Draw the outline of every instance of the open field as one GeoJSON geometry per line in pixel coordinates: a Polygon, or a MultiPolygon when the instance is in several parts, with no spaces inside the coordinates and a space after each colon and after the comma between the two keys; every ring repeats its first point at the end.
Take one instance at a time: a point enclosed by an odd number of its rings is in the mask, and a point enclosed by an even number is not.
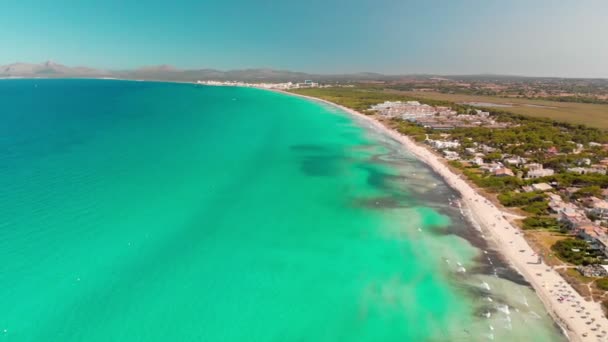
{"type": "Polygon", "coordinates": [[[521,99],[519,98],[503,98],[499,97],[455,94],[448,94],[433,92],[425,92],[386,90],[385,91],[392,94],[399,94],[407,97],[447,101],[459,103],[468,102],[474,102],[489,103],[505,105],[511,105],[508,107],[494,107],[496,109],[533,117],[549,118],[554,120],[578,124],[584,124],[588,126],[604,129],[608,129],[608,105],[549,101],[521,99]]]}
{"type": "Polygon", "coordinates": [[[544,260],[548,265],[553,266],[563,266],[567,264],[560,260],[554,253],[551,248],[555,243],[568,237],[566,235],[548,231],[538,230],[534,231],[530,230],[525,232],[526,237],[532,246],[534,246],[537,252],[542,255],[544,260]]]}

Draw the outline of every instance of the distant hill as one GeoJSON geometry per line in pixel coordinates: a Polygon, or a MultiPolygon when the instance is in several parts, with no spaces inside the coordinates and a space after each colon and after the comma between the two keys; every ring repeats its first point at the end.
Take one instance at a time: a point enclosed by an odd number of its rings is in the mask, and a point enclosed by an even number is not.
{"type": "Polygon", "coordinates": [[[160,66],[156,67],[149,67],[128,71],[117,72],[116,74],[123,78],[136,79],[145,79],[187,81],[207,80],[226,81],[267,82],[301,82],[308,79],[323,82],[341,82],[386,79],[391,79],[395,76],[389,76],[369,73],[334,75],[313,74],[283,70],[265,69],[249,69],[222,71],[214,69],[205,69],[183,70],[167,67],[169,66],[160,66]]]}
{"type": "Polygon", "coordinates": [[[132,70],[104,70],[85,67],[71,67],[50,61],[38,64],[28,63],[16,63],[0,66],[0,78],[15,77],[69,78],[104,77],[144,80],[165,80],[190,82],[200,80],[235,81],[260,82],[285,82],[290,81],[301,82],[307,79],[324,82],[338,82],[384,80],[395,80],[402,76],[391,76],[374,73],[334,74],[336,75],[314,74],[284,70],[278,70],[263,68],[222,71],[214,69],[195,69],[189,70],[179,69],[169,65],[148,66],[132,70]]]}
{"type": "Polygon", "coordinates": [[[448,76],[425,74],[403,75],[389,75],[366,72],[346,74],[314,74],[284,70],[279,70],[263,68],[222,71],[214,69],[193,69],[189,70],[179,69],[169,65],[148,66],[132,70],[102,70],[82,66],[76,67],[71,67],[50,61],[37,64],[27,63],[16,63],[0,66],[0,78],[15,77],[69,78],[108,77],[143,80],[159,80],[193,82],[199,80],[234,81],[259,82],[301,82],[308,79],[325,83],[342,82],[371,82],[375,81],[406,82],[435,79],[456,80],[471,81],[469,80],[490,81],[537,80],[560,80],[560,78],[542,78],[502,75],[470,75],[448,76]]]}
{"type": "Polygon", "coordinates": [[[92,77],[109,76],[111,73],[107,71],[84,67],[70,67],[50,61],[38,64],[24,63],[16,63],[0,66],[0,77],[92,77]]]}

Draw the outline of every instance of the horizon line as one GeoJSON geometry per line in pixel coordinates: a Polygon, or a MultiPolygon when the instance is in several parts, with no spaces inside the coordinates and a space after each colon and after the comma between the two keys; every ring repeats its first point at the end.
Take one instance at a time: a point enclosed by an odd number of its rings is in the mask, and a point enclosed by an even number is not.
{"type": "MultiPolygon", "coordinates": [[[[177,72],[202,71],[206,70],[224,72],[260,70],[265,70],[279,72],[299,73],[304,74],[322,76],[342,76],[368,74],[389,77],[428,76],[462,77],[481,76],[486,76],[526,78],[574,79],[601,80],[608,80],[608,76],[597,76],[593,77],[585,76],[563,76],[531,75],[487,72],[469,73],[441,73],[423,72],[401,73],[387,73],[375,71],[355,71],[349,72],[327,73],[312,71],[302,71],[290,69],[269,67],[250,67],[227,69],[208,67],[184,68],[165,63],[150,65],[144,65],[137,67],[118,69],[89,66],[81,64],[77,65],[72,65],[64,64],[51,59],[41,62],[31,62],[17,61],[5,64],[0,64],[0,68],[20,64],[35,66],[42,66],[46,64],[52,64],[69,68],[84,68],[91,69],[98,72],[125,72],[144,71],[177,72]]],[[[40,78],[54,78],[52,77],[37,77],[40,78]]]]}

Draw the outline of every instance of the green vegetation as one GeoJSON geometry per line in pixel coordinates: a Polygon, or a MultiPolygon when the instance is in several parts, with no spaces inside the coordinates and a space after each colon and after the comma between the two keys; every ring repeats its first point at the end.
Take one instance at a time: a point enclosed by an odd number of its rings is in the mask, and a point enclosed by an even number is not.
{"type": "Polygon", "coordinates": [[[544,97],[543,100],[561,102],[587,103],[596,104],[608,104],[607,100],[586,96],[551,96],[549,97],[544,97]]]}
{"type": "Polygon", "coordinates": [[[558,230],[560,227],[558,222],[556,218],[551,217],[547,216],[532,216],[524,219],[522,223],[523,223],[523,228],[527,230],[535,230],[539,229],[554,230],[558,230]]]}
{"type": "Polygon", "coordinates": [[[598,288],[605,291],[608,291],[608,278],[603,278],[596,280],[596,282],[595,283],[598,288]]]}
{"type": "Polygon", "coordinates": [[[529,204],[522,207],[523,210],[529,213],[536,215],[546,214],[547,213],[549,209],[548,203],[545,199],[545,201],[533,202],[529,204]]]}
{"type": "Polygon", "coordinates": [[[555,181],[562,187],[568,187],[572,186],[585,187],[599,186],[600,188],[604,188],[608,187],[608,175],[596,174],[586,174],[582,175],[570,173],[560,173],[555,175],[541,178],[536,181],[539,182],[539,181],[546,182],[551,182],[555,181]]]}
{"type": "Polygon", "coordinates": [[[412,91],[433,89],[436,94],[455,96],[453,95],[494,96],[507,101],[516,100],[527,100],[586,103],[608,104],[608,101],[605,96],[608,92],[608,82],[597,80],[583,81],[579,80],[572,82],[561,80],[556,82],[552,80],[525,80],[473,79],[467,77],[462,79],[446,79],[439,82],[419,78],[416,82],[403,82],[387,85],[391,89],[401,91],[412,91]]]}
{"type": "MultiPolygon", "coordinates": [[[[535,215],[547,214],[548,206],[545,195],[538,193],[527,193],[517,194],[512,191],[520,189],[522,185],[531,184],[535,182],[557,182],[560,187],[575,186],[584,187],[577,198],[589,195],[598,195],[602,188],[608,187],[608,175],[594,174],[580,174],[568,173],[567,169],[583,158],[587,158],[596,163],[602,158],[608,157],[608,152],[598,147],[590,148],[583,154],[571,153],[579,146],[587,146],[591,142],[603,143],[608,141],[608,135],[599,129],[546,119],[529,117],[491,108],[487,109],[496,121],[512,123],[510,127],[503,129],[492,129],[485,127],[457,128],[449,132],[450,138],[461,142],[461,147],[455,151],[462,155],[465,148],[483,145],[493,148],[495,152],[485,153],[484,162],[500,161],[505,154],[525,157],[528,161],[540,163],[555,170],[555,175],[535,180],[523,180],[518,177],[498,177],[479,173],[475,167],[465,168],[462,164],[452,165],[461,169],[465,175],[477,185],[491,192],[501,193],[499,199],[503,205],[511,207],[520,207],[525,211],[535,215]],[[549,148],[556,148],[561,154],[547,154],[549,148]]],[[[386,91],[378,86],[369,86],[361,88],[342,88],[300,89],[293,92],[321,98],[364,112],[372,105],[385,101],[408,100],[416,100],[416,98],[386,91]]],[[[410,122],[394,119],[390,124],[398,131],[421,142],[427,134],[433,139],[440,138],[437,133],[410,122]]],[[[472,107],[434,99],[435,100],[422,100],[426,104],[448,106],[462,113],[468,113],[472,107]]],[[[514,173],[525,174],[526,168],[511,167],[514,173]]]]}
{"type": "MultiPolygon", "coordinates": [[[[608,142],[608,138],[601,130],[582,126],[594,123],[590,121],[581,119],[581,110],[573,110],[571,116],[580,119],[575,121],[571,120],[563,120],[559,117],[532,115],[516,112],[510,109],[485,108],[499,121],[510,122],[521,125],[504,130],[494,130],[486,128],[470,128],[452,131],[456,134],[473,134],[474,140],[482,143],[491,141],[500,146],[512,144],[525,143],[518,149],[524,151],[526,147],[545,147],[556,146],[561,150],[571,150],[575,147],[567,141],[574,141],[578,143],[599,142],[608,142]],[[553,120],[562,120],[562,122],[557,122],[553,120]],[[565,128],[570,132],[564,132],[565,128]]],[[[309,88],[290,90],[294,93],[315,97],[327,100],[364,113],[368,113],[369,108],[373,105],[387,101],[400,101],[417,100],[433,106],[448,106],[460,113],[468,113],[473,107],[468,105],[458,104],[459,100],[449,96],[435,97],[435,93],[417,92],[405,92],[386,91],[383,87],[375,86],[358,87],[309,88]]],[[[608,128],[608,105],[604,105],[598,114],[605,120],[605,124],[596,127],[608,128]]],[[[535,112],[545,108],[536,107],[526,107],[535,112]]],[[[498,98],[503,104],[505,99],[498,98]]],[[[507,150],[503,153],[512,153],[507,150]]],[[[493,102],[486,99],[482,101],[493,102]]]]}
{"type": "Polygon", "coordinates": [[[585,265],[597,263],[598,260],[593,251],[591,251],[586,241],[582,240],[569,238],[567,239],[561,240],[551,247],[558,257],[564,261],[577,265],[585,265]]]}
{"type": "MultiPolygon", "coordinates": [[[[532,158],[549,162],[554,158],[557,165],[568,161],[565,157],[573,158],[577,157],[568,155],[556,156],[547,155],[546,150],[551,147],[555,147],[562,153],[572,152],[576,147],[576,143],[585,145],[591,142],[608,142],[608,136],[600,130],[581,126],[575,126],[564,123],[556,123],[548,120],[532,119],[512,115],[499,111],[490,111],[497,121],[510,122],[515,126],[499,130],[482,127],[468,128],[458,128],[450,131],[451,137],[464,142],[468,141],[486,145],[500,149],[502,153],[517,155],[522,155],[529,151],[536,151],[532,158]]],[[[597,151],[597,156],[606,155],[604,151],[597,151]]]]}
{"type": "Polygon", "coordinates": [[[387,101],[422,101],[427,104],[434,106],[448,106],[461,113],[468,113],[473,107],[466,105],[462,105],[449,101],[431,99],[388,92],[381,87],[373,86],[359,86],[355,87],[310,88],[294,89],[289,91],[294,93],[318,98],[326,100],[364,113],[368,113],[369,108],[373,105],[387,101]]]}
{"type": "Polygon", "coordinates": [[[397,119],[393,119],[390,124],[392,128],[403,134],[411,137],[417,141],[424,141],[426,133],[431,133],[430,131],[422,127],[410,122],[397,119]]]}
{"type": "Polygon", "coordinates": [[[521,178],[513,177],[503,177],[485,176],[478,173],[474,172],[469,169],[463,169],[463,173],[472,181],[478,186],[487,189],[488,191],[498,193],[498,192],[511,191],[519,188],[522,184],[521,178]]]}
{"type": "MultiPolygon", "coordinates": [[[[548,119],[536,119],[511,113],[507,110],[485,109],[490,111],[497,121],[514,123],[516,126],[507,129],[497,130],[482,127],[474,128],[457,129],[450,132],[455,139],[466,139],[501,149],[503,153],[516,154],[521,154],[530,149],[538,150],[538,159],[545,159],[545,153],[541,149],[546,149],[553,146],[564,152],[572,151],[575,147],[571,142],[586,144],[592,141],[599,142],[608,141],[607,137],[600,130],[566,123],[557,123],[548,119]],[[568,129],[567,134],[563,129],[568,129]]],[[[461,113],[468,113],[472,107],[443,100],[431,99],[418,96],[406,96],[395,93],[387,92],[377,87],[357,87],[353,88],[311,88],[291,90],[295,93],[324,99],[367,114],[371,106],[386,101],[399,101],[418,100],[433,106],[448,106],[461,113]]],[[[400,120],[395,120],[396,129],[405,134],[410,135],[420,141],[425,133],[433,133],[414,124],[400,120]]],[[[497,158],[496,154],[490,154],[486,158],[497,158]]]]}
{"type": "MultiPolygon", "coordinates": [[[[579,213],[583,212],[579,200],[592,196],[601,197],[602,189],[608,188],[608,176],[597,173],[578,174],[570,171],[574,166],[586,167],[604,163],[602,159],[608,158],[608,150],[601,145],[608,143],[608,133],[602,129],[608,128],[608,105],[537,101],[519,99],[432,93],[386,90],[384,85],[367,85],[362,87],[346,88],[299,89],[292,92],[324,99],[367,114],[372,114],[368,109],[373,105],[387,101],[417,100],[428,105],[449,107],[459,113],[470,113],[474,108],[468,105],[453,102],[474,102],[513,103],[513,107],[503,108],[484,108],[495,121],[509,124],[499,129],[480,126],[455,128],[448,131],[433,130],[402,119],[383,120],[395,130],[418,141],[426,139],[457,141],[460,146],[452,146],[450,150],[457,153],[462,159],[448,162],[450,166],[458,169],[477,186],[495,194],[503,206],[520,208],[528,214],[522,221],[523,229],[566,233],[570,230],[558,222],[556,216],[550,213],[547,193],[524,187],[539,183],[549,183],[552,187],[548,190],[558,194],[570,187],[580,188],[568,197],[561,195],[562,199],[579,208],[579,213]],[[533,179],[521,179],[529,174],[532,162],[554,171],[554,175],[533,179]],[[492,172],[505,167],[509,168],[515,176],[494,176],[492,172]],[[482,157],[483,164],[477,157],[482,157]]],[[[550,247],[560,259],[578,265],[594,264],[599,262],[600,252],[591,248],[585,240],[568,238],[557,242],[550,247]]],[[[608,278],[596,281],[598,289],[608,290],[608,278]]],[[[588,211],[587,216],[593,221],[602,218],[588,211]]],[[[581,279],[573,269],[575,279],[581,279]]]]}
{"type": "MultiPolygon", "coordinates": [[[[582,124],[602,129],[608,129],[608,104],[600,104],[538,100],[534,100],[521,98],[504,98],[493,96],[473,95],[451,94],[445,94],[437,92],[395,91],[391,91],[391,93],[398,94],[405,96],[432,100],[447,101],[458,103],[467,102],[479,102],[492,103],[513,106],[504,108],[504,112],[522,115],[533,118],[543,118],[566,122],[576,125],[582,124]]],[[[492,110],[497,108],[486,108],[486,110],[492,110]]]]}
{"type": "Polygon", "coordinates": [[[455,160],[450,160],[452,161],[448,161],[448,164],[453,167],[457,169],[461,169],[463,168],[463,164],[459,161],[455,160]]]}
{"type": "Polygon", "coordinates": [[[598,197],[601,196],[602,190],[599,185],[590,185],[583,187],[571,196],[573,200],[574,199],[578,199],[586,197],[594,196],[598,197]]]}
{"type": "Polygon", "coordinates": [[[507,192],[498,195],[499,200],[504,206],[511,207],[528,205],[535,202],[540,202],[545,201],[546,197],[543,193],[539,192],[519,193],[511,192],[507,192]]]}
{"type": "MultiPolygon", "coordinates": [[[[602,142],[608,140],[601,130],[564,123],[558,123],[545,119],[536,119],[514,114],[501,110],[489,109],[497,121],[513,123],[513,126],[506,129],[496,130],[483,127],[450,130],[451,138],[462,142],[461,154],[464,148],[473,146],[473,143],[486,145],[498,149],[496,152],[487,154],[484,159],[488,162],[501,159],[503,153],[514,155],[523,155],[530,151],[534,151],[534,155],[530,158],[537,162],[555,163],[557,167],[568,161],[547,157],[546,149],[555,146],[560,151],[568,152],[576,148],[576,143],[586,144],[591,141],[602,142]]],[[[352,88],[314,88],[293,90],[296,93],[321,98],[365,113],[370,106],[386,101],[421,100],[414,97],[384,91],[381,87],[368,86],[352,88]]],[[[499,198],[505,206],[521,206],[523,210],[536,215],[547,213],[547,203],[544,195],[535,193],[515,196],[513,193],[505,194],[505,192],[517,190],[526,182],[517,177],[497,177],[490,175],[483,175],[465,168],[460,164],[454,166],[462,169],[466,176],[478,186],[486,189],[491,192],[503,193],[499,198]]],[[[427,134],[435,138],[433,131],[403,120],[393,119],[390,124],[398,131],[409,136],[418,141],[422,141],[427,134]]],[[[563,184],[597,184],[597,175],[574,175],[564,176],[560,174],[553,177],[563,184]]],[[[442,100],[422,100],[426,104],[448,106],[465,114],[471,110],[470,106],[456,104],[442,100]]],[[[608,187],[608,176],[604,176],[606,185],[608,187]]]]}
{"type": "Polygon", "coordinates": [[[358,88],[305,88],[301,89],[290,90],[294,93],[319,98],[356,110],[362,113],[368,113],[369,108],[373,105],[387,101],[401,101],[414,100],[414,98],[407,97],[400,95],[387,93],[375,90],[376,89],[358,88]]]}
{"type": "Polygon", "coordinates": [[[544,193],[536,192],[523,193],[509,192],[504,192],[497,196],[499,200],[504,206],[511,207],[521,207],[525,211],[536,215],[545,214],[548,210],[548,203],[546,199],[546,195],[544,193]]]}

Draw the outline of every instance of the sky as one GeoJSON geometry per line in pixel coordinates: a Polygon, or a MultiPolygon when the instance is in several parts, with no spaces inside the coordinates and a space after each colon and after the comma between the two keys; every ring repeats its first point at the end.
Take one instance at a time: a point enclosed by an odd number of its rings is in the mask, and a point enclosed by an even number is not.
{"type": "Polygon", "coordinates": [[[34,63],[50,60],[72,66],[82,65],[113,70],[165,64],[185,69],[204,68],[222,69],[267,68],[323,73],[377,72],[391,74],[429,73],[436,74],[478,74],[483,73],[540,76],[583,77],[608,77],[608,0],[438,0],[420,1],[398,0],[318,0],[295,1],[237,0],[162,1],[20,0],[3,3],[0,24],[0,65],[21,61],[34,63]]]}

